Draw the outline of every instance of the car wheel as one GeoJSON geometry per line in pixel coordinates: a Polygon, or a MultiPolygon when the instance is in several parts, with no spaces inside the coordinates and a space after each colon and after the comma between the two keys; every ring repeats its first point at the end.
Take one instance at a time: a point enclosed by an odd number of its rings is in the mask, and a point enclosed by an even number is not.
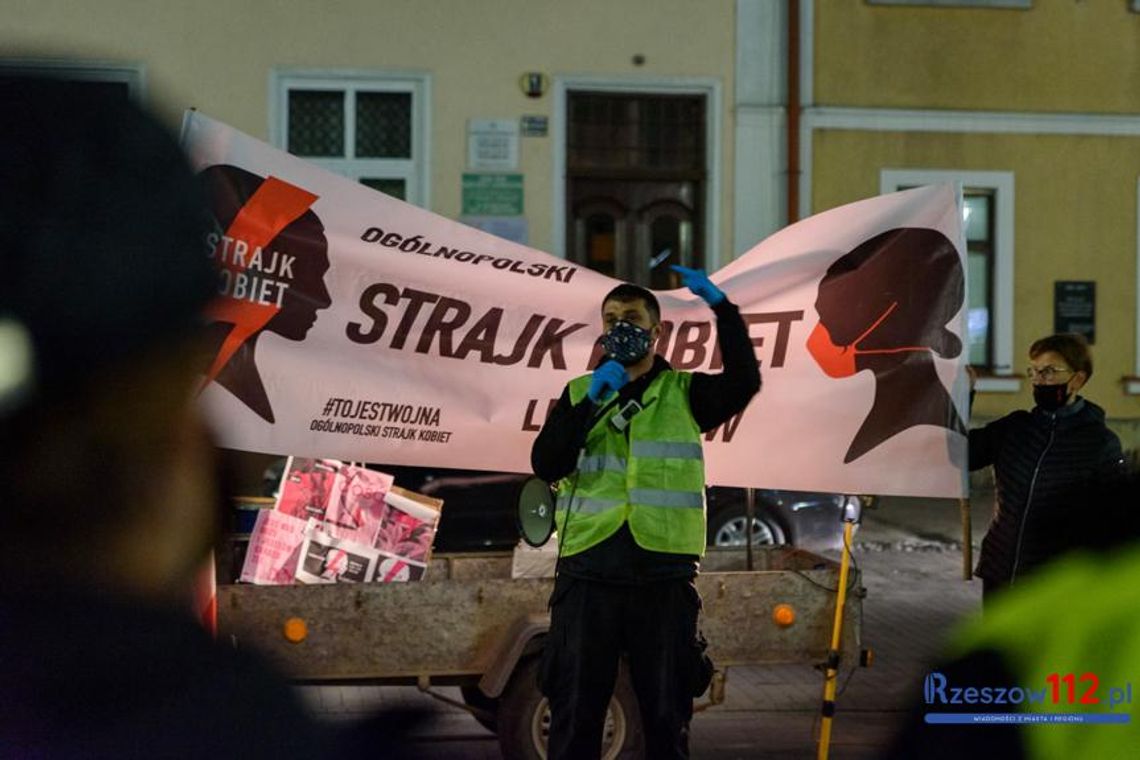
{"type": "MultiPolygon", "coordinates": [[[[709,544],[718,547],[735,547],[744,546],[746,541],[746,508],[742,505],[734,505],[718,512],[710,518],[709,533],[709,544]]],[[[753,515],[752,536],[752,545],[764,545],[775,546],[787,543],[785,533],[773,516],[759,507],[753,515]]]]}

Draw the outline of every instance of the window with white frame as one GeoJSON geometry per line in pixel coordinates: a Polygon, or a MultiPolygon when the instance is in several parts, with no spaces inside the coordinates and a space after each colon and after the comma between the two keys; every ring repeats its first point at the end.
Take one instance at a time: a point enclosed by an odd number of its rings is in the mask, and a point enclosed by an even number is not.
{"type": "Polygon", "coordinates": [[[1013,368],[1013,314],[1014,178],[1012,172],[963,172],[939,170],[881,170],[881,192],[886,193],[927,184],[953,183],[961,187],[963,195],[963,225],[967,248],[967,342],[968,362],[982,371],[976,388],[981,391],[1017,391],[1020,385],[1013,368]]]}
{"type": "Polygon", "coordinates": [[[273,142],[293,154],[394,197],[425,207],[429,204],[427,175],[428,153],[427,101],[429,84],[427,75],[398,75],[346,72],[275,71],[274,96],[273,142]]]}

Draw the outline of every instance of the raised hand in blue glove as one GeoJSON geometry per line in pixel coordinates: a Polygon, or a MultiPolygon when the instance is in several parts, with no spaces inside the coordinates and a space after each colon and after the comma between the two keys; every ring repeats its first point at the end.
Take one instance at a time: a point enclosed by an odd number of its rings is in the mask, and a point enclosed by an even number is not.
{"type": "Polygon", "coordinates": [[[725,294],[715,285],[709,279],[703,270],[689,268],[677,265],[671,265],[671,269],[681,275],[683,284],[692,292],[703,299],[710,306],[714,306],[721,302],[725,299],[725,294]]]}
{"type": "Polygon", "coordinates": [[[617,361],[612,359],[605,362],[592,373],[591,382],[587,394],[591,401],[596,402],[605,397],[611,390],[617,391],[627,383],[629,378],[625,368],[617,361]]]}

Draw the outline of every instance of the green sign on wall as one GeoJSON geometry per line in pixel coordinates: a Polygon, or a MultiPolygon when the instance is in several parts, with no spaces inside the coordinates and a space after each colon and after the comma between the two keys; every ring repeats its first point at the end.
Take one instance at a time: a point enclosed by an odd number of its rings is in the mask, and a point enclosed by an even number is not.
{"type": "Polygon", "coordinates": [[[474,216],[521,216],[523,212],[523,174],[482,173],[464,173],[462,177],[462,214],[474,216]]]}

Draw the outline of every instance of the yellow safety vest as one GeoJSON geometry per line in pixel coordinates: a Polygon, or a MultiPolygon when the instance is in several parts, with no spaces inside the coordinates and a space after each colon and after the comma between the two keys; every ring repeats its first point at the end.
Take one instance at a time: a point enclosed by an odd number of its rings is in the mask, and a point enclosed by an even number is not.
{"type": "MultiPolygon", "coordinates": [[[[703,452],[700,433],[689,406],[690,373],[665,370],[655,377],[641,397],[642,408],[632,419],[626,431],[618,430],[610,419],[619,407],[613,406],[590,429],[576,472],[559,482],[556,519],[565,557],[585,551],[612,536],[626,521],[637,544],[646,550],[703,556],[706,543],[703,452]]],[[[592,377],[586,374],[569,382],[570,400],[576,405],[585,398],[592,377]]],[[[617,394],[613,392],[597,404],[600,412],[617,394]]]]}

